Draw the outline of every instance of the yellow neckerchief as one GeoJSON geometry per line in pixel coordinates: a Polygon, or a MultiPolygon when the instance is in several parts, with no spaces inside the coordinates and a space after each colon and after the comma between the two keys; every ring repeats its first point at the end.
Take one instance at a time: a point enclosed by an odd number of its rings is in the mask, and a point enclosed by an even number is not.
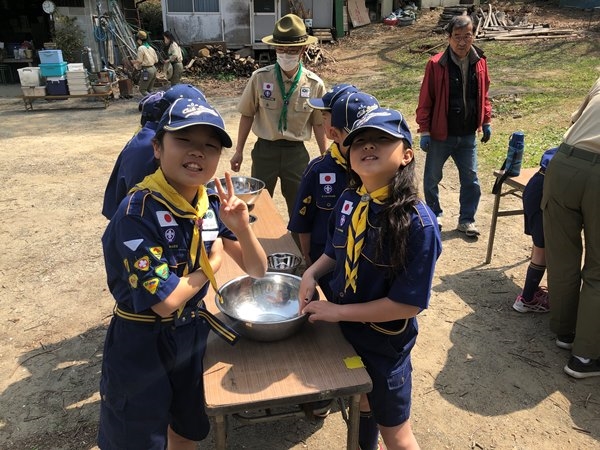
{"type": "Polygon", "coordinates": [[[347,167],[347,161],[346,159],[341,152],[339,147],[337,143],[333,142],[330,146],[329,149],[332,157],[335,162],[343,168],[346,169],[347,167]]]}
{"type": "Polygon", "coordinates": [[[345,291],[350,287],[356,293],[356,282],[358,270],[358,264],[366,233],[369,204],[371,200],[378,204],[383,204],[388,197],[389,193],[389,186],[385,186],[376,190],[369,194],[363,184],[357,191],[361,198],[352,215],[351,221],[348,234],[347,248],[345,264],[345,291]]]}
{"type": "MultiPolygon", "coordinates": [[[[216,281],[205,247],[202,242],[201,235],[201,231],[198,224],[207,211],[209,206],[208,197],[204,185],[200,185],[198,189],[197,199],[197,203],[195,208],[186,200],[167,182],[160,167],[156,172],[145,177],[143,181],[137,184],[130,192],[147,189],[155,200],[166,206],[171,213],[176,216],[181,218],[193,220],[195,224],[189,254],[190,252],[191,268],[187,263],[184,269],[184,275],[186,275],[195,269],[199,254],[200,256],[200,267],[209,280],[211,285],[216,292],[218,291],[216,281]]],[[[183,310],[185,304],[179,308],[178,317],[183,310]]]]}

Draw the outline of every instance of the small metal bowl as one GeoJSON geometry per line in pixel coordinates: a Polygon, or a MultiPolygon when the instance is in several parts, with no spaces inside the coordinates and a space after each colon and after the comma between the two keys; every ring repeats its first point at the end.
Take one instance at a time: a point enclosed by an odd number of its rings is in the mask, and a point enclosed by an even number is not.
{"type": "Polygon", "coordinates": [[[292,253],[274,253],[267,256],[268,268],[268,272],[279,272],[292,274],[296,274],[296,273],[302,262],[302,258],[299,256],[292,253]]]}
{"type": "MultiPolygon", "coordinates": [[[[226,283],[218,290],[215,300],[217,307],[232,322],[232,326],[241,336],[258,341],[275,341],[284,339],[298,332],[307,319],[307,314],[299,314],[299,298],[298,294],[301,278],[290,274],[280,273],[267,273],[265,277],[259,279],[255,279],[249,276],[241,276],[226,283]]],[[[315,293],[317,299],[319,294],[315,293]]]]}
{"type": "MultiPolygon", "coordinates": [[[[244,176],[233,176],[231,177],[234,190],[234,194],[248,205],[253,204],[257,199],[264,188],[266,184],[261,180],[256,178],[244,176]]],[[[206,187],[216,191],[215,183],[212,180],[206,184],[206,187]]],[[[227,190],[225,178],[218,179],[226,192],[227,190]]]]}

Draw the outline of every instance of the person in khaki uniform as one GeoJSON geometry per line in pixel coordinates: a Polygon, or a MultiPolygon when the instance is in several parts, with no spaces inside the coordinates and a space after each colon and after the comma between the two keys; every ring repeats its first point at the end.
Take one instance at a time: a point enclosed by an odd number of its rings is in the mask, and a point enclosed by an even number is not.
{"type": "Polygon", "coordinates": [[[158,61],[158,57],[155,50],[150,45],[148,41],[148,37],[146,32],[139,30],[136,36],[138,46],[136,60],[132,62],[141,72],[140,78],[138,86],[141,94],[145,95],[153,91],[157,70],[155,65],[158,61]]]}
{"type": "Polygon", "coordinates": [[[288,14],[280,19],[275,25],[273,34],[262,39],[263,42],[274,46],[277,56],[277,62],[273,65],[258,69],[252,75],[243,93],[237,109],[241,113],[236,150],[230,161],[233,172],[239,172],[243,159],[244,146],[251,129],[258,138],[251,153],[252,160],[251,175],[265,182],[267,191],[272,195],[279,177],[282,192],[287,204],[288,214],[292,211],[303,172],[309,161],[309,155],[305,145],[313,131],[321,153],[325,153],[327,145],[321,112],[310,107],[308,99],[322,97],[326,91],[323,81],[315,74],[302,66],[301,57],[307,45],[317,42],[317,38],[308,35],[303,20],[294,14],[288,14]]]}

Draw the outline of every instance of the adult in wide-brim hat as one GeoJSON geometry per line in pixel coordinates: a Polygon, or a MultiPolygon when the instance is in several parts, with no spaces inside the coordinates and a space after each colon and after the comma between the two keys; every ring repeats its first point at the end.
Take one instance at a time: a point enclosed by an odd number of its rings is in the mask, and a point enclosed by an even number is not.
{"type": "Polygon", "coordinates": [[[303,20],[298,16],[294,14],[287,14],[276,22],[273,34],[262,38],[262,42],[270,45],[279,46],[300,46],[309,45],[318,42],[317,38],[308,34],[303,20]]]}

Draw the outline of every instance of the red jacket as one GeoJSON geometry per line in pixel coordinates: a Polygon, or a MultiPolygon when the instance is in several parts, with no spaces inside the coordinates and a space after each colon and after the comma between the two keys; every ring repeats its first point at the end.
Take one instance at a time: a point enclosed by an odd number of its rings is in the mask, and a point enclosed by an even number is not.
{"type": "MultiPolygon", "coordinates": [[[[419,102],[416,112],[416,120],[419,127],[417,132],[428,132],[433,140],[446,140],[448,135],[447,118],[449,95],[449,72],[447,67],[450,50],[449,46],[446,51],[437,54],[430,58],[427,64],[419,95],[419,102]]],[[[480,131],[483,124],[491,123],[491,103],[488,97],[488,93],[490,82],[487,66],[486,58],[481,50],[473,46],[472,50],[476,51],[475,57],[478,58],[475,67],[479,87],[478,92],[478,131],[480,131]]]]}

